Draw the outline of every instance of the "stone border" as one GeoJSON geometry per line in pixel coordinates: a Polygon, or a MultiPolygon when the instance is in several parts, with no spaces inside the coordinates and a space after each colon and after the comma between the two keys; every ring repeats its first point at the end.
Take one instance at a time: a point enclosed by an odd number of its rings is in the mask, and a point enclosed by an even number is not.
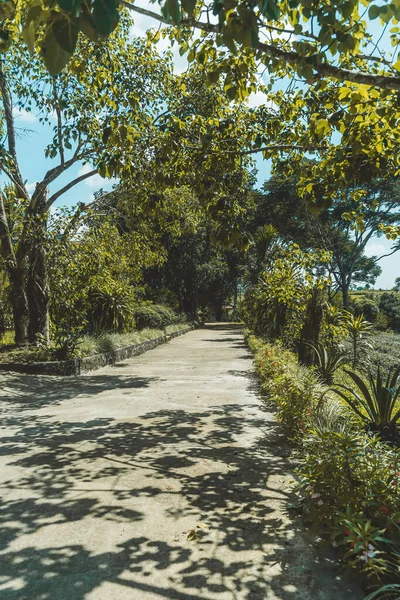
{"type": "Polygon", "coordinates": [[[124,347],[112,352],[103,353],[82,358],[71,359],[62,361],[34,362],[30,363],[0,363],[0,371],[10,371],[31,374],[58,375],[79,375],[108,365],[113,364],[144,353],[154,348],[175,338],[185,334],[197,328],[198,324],[191,324],[184,328],[168,334],[147,340],[141,343],[124,347]]]}

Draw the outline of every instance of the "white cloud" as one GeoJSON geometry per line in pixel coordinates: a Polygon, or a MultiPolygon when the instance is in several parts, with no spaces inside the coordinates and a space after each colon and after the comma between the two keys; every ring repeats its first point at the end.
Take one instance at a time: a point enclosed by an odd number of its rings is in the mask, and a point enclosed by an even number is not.
{"type": "MultiPolygon", "coordinates": [[[[118,182],[118,180],[114,178],[109,179],[101,177],[99,174],[96,174],[91,176],[84,180],[85,184],[89,187],[93,189],[97,189],[101,188],[110,187],[109,186],[118,182]]],[[[80,176],[88,173],[93,170],[93,167],[87,164],[85,164],[79,169],[78,174],[80,176]]]]}
{"type": "Polygon", "coordinates": [[[26,184],[26,186],[25,186],[28,193],[30,196],[34,191],[36,186],[36,182],[33,182],[26,184]]]}
{"type": "Polygon", "coordinates": [[[17,107],[13,107],[13,117],[27,123],[33,123],[37,120],[35,115],[31,112],[29,112],[25,109],[21,109],[17,107]]]}
{"type": "Polygon", "coordinates": [[[382,244],[372,243],[366,246],[365,250],[365,254],[370,257],[373,256],[379,256],[385,253],[385,248],[382,244]]]}

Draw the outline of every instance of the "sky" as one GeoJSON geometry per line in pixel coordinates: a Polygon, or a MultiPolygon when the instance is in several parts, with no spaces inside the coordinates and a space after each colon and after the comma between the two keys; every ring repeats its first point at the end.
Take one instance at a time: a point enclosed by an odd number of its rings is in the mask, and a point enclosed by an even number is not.
{"type": "MultiPolygon", "coordinates": [[[[44,150],[52,138],[52,128],[56,122],[47,125],[40,124],[37,114],[14,108],[15,123],[17,136],[17,148],[22,174],[27,183],[28,192],[32,193],[36,182],[41,180],[48,169],[57,164],[56,158],[52,160],[44,158],[44,150]]],[[[109,190],[116,181],[103,179],[98,175],[94,175],[77,185],[66,193],[56,202],[56,206],[72,206],[80,202],[87,202],[92,198],[94,191],[100,189],[109,190]]],[[[395,277],[400,276],[400,253],[384,258],[379,263],[383,270],[374,287],[388,289],[393,286],[395,277]]],[[[74,178],[91,170],[91,165],[78,165],[73,166],[50,187],[50,193],[54,193],[74,178]]],[[[370,256],[381,256],[389,252],[392,244],[384,237],[371,239],[365,253],[370,256]]],[[[148,17],[136,14],[131,36],[143,36],[148,29],[158,25],[148,17]]],[[[270,175],[270,162],[263,160],[261,156],[257,155],[256,164],[258,171],[258,184],[261,185],[270,175]]],[[[176,73],[183,72],[187,66],[186,56],[180,57],[177,49],[173,47],[174,65],[176,73]]],[[[250,95],[249,102],[250,106],[257,106],[263,104],[265,95],[261,92],[250,95]]],[[[160,51],[167,50],[169,43],[167,39],[161,39],[158,45],[160,51]]],[[[153,10],[155,5],[143,0],[138,3],[141,7],[153,10]]],[[[5,184],[5,178],[0,176],[0,184],[5,184]]]]}

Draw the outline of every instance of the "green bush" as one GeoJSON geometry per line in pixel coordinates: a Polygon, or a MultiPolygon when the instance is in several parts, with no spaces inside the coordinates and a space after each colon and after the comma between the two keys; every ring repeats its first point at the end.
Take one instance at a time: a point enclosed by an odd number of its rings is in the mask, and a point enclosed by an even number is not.
{"type": "Polygon", "coordinates": [[[122,332],[132,330],[135,326],[135,322],[133,314],[135,303],[134,292],[131,287],[123,283],[113,281],[109,281],[103,288],[93,289],[89,291],[88,298],[89,305],[88,316],[89,327],[94,331],[109,331],[122,332]]]}
{"type": "Polygon", "coordinates": [[[149,304],[147,305],[142,305],[135,308],[134,313],[137,329],[141,330],[147,327],[158,329],[163,329],[169,325],[182,321],[182,317],[178,315],[168,306],[159,304],[149,304]]]}
{"type": "Polygon", "coordinates": [[[388,317],[381,311],[380,311],[374,324],[375,328],[379,331],[385,331],[388,329],[389,321],[388,317]]]}
{"type": "Polygon", "coordinates": [[[397,294],[384,292],[380,299],[379,308],[386,316],[388,320],[388,327],[394,330],[400,330],[400,296],[397,294]]]}
{"type": "Polygon", "coordinates": [[[249,336],[248,341],[251,348],[255,353],[255,366],[261,378],[262,388],[268,398],[277,408],[277,419],[291,440],[297,442],[302,439],[310,427],[312,416],[322,401],[327,388],[320,383],[315,373],[307,367],[299,364],[294,353],[284,349],[280,343],[269,344],[260,342],[253,336],[249,336]]]}
{"type": "Polygon", "coordinates": [[[360,301],[357,299],[354,303],[354,314],[357,316],[363,315],[370,323],[375,323],[378,317],[379,313],[379,307],[377,303],[372,299],[366,297],[362,297],[360,301]]]}
{"type": "MultiPolygon", "coordinates": [[[[298,490],[306,519],[311,523],[313,528],[331,537],[333,545],[338,547],[345,563],[370,577],[374,583],[383,575],[387,583],[399,583],[398,562],[400,542],[400,450],[381,441],[375,436],[370,436],[363,427],[363,420],[353,416],[347,404],[334,398],[331,391],[321,384],[312,369],[298,365],[294,354],[285,349],[280,342],[266,343],[251,335],[246,334],[249,345],[255,355],[255,366],[260,377],[263,390],[278,408],[277,417],[288,434],[301,448],[301,462],[297,472],[300,478],[298,490]]],[[[336,376],[340,382],[348,382],[353,380],[340,368],[336,376]]]]}
{"type": "Polygon", "coordinates": [[[352,431],[337,432],[333,431],[318,432],[315,429],[305,442],[305,450],[299,473],[301,480],[299,487],[306,516],[313,526],[331,535],[334,545],[343,548],[343,559],[351,566],[369,575],[378,576],[391,572],[396,544],[400,542],[397,522],[400,512],[400,451],[389,447],[375,438],[352,431]]]}

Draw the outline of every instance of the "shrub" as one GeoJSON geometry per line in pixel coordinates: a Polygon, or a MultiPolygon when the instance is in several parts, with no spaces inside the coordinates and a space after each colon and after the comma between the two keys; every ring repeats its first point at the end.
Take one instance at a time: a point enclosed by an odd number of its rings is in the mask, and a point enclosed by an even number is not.
{"type": "Polygon", "coordinates": [[[379,312],[378,316],[374,324],[375,328],[376,329],[380,331],[386,331],[388,328],[389,320],[387,316],[382,312],[379,312]]]}
{"type": "Polygon", "coordinates": [[[388,320],[388,327],[395,330],[400,330],[400,295],[393,293],[383,293],[380,299],[379,308],[385,315],[388,320]]]}
{"type": "Polygon", "coordinates": [[[134,316],[136,321],[136,325],[139,330],[149,327],[150,328],[163,329],[167,326],[175,323],[182,319],[170,307],[163,305],[142,305],[134,309],[134,316]]]}
{"type": "Polygon", "coordinates": [[[89,293],[88,297],[89,303],[88,320],[93,331],[111,331],[122,332],[134,328],[135,324],[133,313],[135,300],[133,289],[126,285],[118,282],[111,281],[102,289],[92,289],[89,293]]]}
{"type": "Polygon", "coordinates": [[[351,431],[337,432],[322,432],[315,430],[306,441],[304,457],[299,472],[301,480],[299,487],[307,519],[316,527],[332,536],[334,544],[343,548],[343,559],[353,567],[370,575],[379,575],[390,572],[394,559],[395,545],[399,540],[399,532],[396,522],[399,516],[400,506],[400,451],[389,447],[377,438],[351,431]]]}
{"type": "Polygon", "coordinates": [[[310,426],[313,414],[319,405],[327,388],[320,383],[315,373],[305,366],[298,363],[295,354],[284,349],[280,343],[269,344],[260,342],[251,335],[248,340],[250,346],[255,353],[255,363],[257,371],[260,375],[262,388],[271,402],[277,406],[277,418],[291,440],[298,443],[304,436],[310,426]]]}
{"type": "Polygon", "coordinates": [[[379,308],[376,302],[372,299],[370,299],[364,296],[361,300],[357,300],[354,304],[354,314],[357,316],[363,315],[370,323],[375,323],[379,314],[379,308]]]}

